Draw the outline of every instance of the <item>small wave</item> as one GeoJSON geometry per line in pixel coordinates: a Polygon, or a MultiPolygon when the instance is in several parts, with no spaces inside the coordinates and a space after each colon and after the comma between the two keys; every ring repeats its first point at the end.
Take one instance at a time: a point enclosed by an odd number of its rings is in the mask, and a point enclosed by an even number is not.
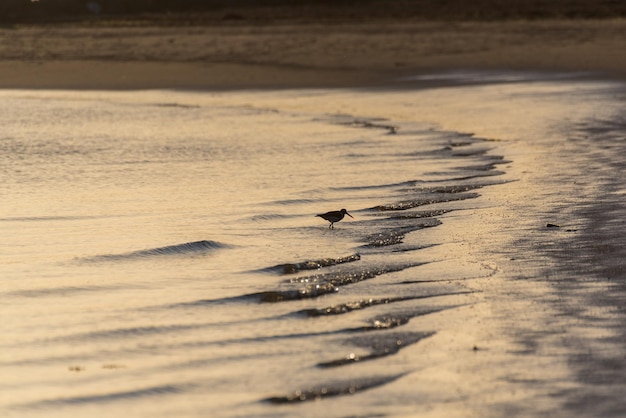
{"type": "MultiPolygon", "coordinates": [[[[491,171],[485,170],[484,172],[480,172],[480,170],[477,170],[477,173],[458,177],[454,177],[442,180],[438,180],[439,182],[444,181],[461,181],[476,180],[480,180],[485,177],[491,177],[500,176],[505,174],[505,172],[497,170],[495,171],[491,171]]],[[[432,175],[450,175],[450,173],[434,172],[433,171],[432,175]]]]}
{"type": "Polygon", "coordinates": [[[409,346],[429,337],[433,336],[436,332],[408,332],[404,333],[389,333],[382,335],[372,335],[360,336],[349,339],[344,342],[346,344],[370,349],[370,354],[361,355],[351,352],[343,358],[327,362],[318,363],[317,366],[323,368],[328,368],[341,366],[380,358],[396,354],[403,348],[409,346]]]}
{"type": "Polygon", "coordinates": [[[332,293],[337,292],[338,288],[332,283],[321,283],[317,284],[309,285],[299,289],[265,291],[243,296],[247,299],[250,298],[258,299],[259,302],[264,303],[274,303],[286,301],[290,301],[313,298],[332,293]]]}
{"type": "Polygon", "coordinates": [[[310,260],[294,263],[281,264],[260,270],[262,272],[276,272],[280,274],[293,274],[305,270],[316,270],[322,268],[360,260],[361,256],[357,253],[348,256],[335,258],[327,258],[315,260],[310,260]]]}
{"type": "Polygon", "coordinates": [[[466,192],[484,187],[486,185],[480,184],[475,184],[471,185],[460,185],[438,186],[421,189],[426,192],[432,193],[451,194],[463,193],[466,192]]]}
{"type": "Polygon", "coordinates": [[[269,221],[279,219],[285,219],[294,217],[294,215],[278,214],[261,214],[259,215],[254,215],[247,219],[254,222],[267,221],[269,221]]]}
{"type": "MultiPolygon", "coordinates": [[[[456,171],[463,171],[470,172],[474,171],[483,172],[487,172],[495,170],[498,165],[509,164],[512,162],[509,160],[500,159],[500,160],[483,163],[475,164],[464,166],[460,166],[456,167],[456,171]]],[[[497,175],[505,174],[501,170],[497,175]]]]}
{"type": "Polygon", "coordinates": [[[389,134],[394,134],[398,132],[399,127],[388,123],[388,119],[380,117],[374,117],[362,118],[340,113],[339,115],[334,115],[327,121],[340,125],[358,128],[387,130],[389,134]]]}
{"type": "Polygon", "coordinates": [[[91,257],[83,260],[90,261],[100,261],[119,260],[152,257],[165,256],[188,255],[202,255],[211,252],[215,250],[229,247],[228,245],[214,241],[208,240],[197,241],[174,245],[154,248],[118,254],[108,254],[91,257]]]}
{"type": "MultiPolygon", "coordinates": [[[[435,194],[455,194],[464,193],[490,186],[505,184],[511,182],[510,180],[493,180],[495,181],[473,182],[465,184],[454,184],[434,186],[409,188],[406,189],[407,192],[419,192],[435,194]]],[[[482,174],[480,177],[484,177],[482,174]]]]}
{"type": "Polygon", "coordinates": [[[393,125],[375,122],[372,120],[360,120],[356,119],[347,123],[345,122],[341,124],[359,128],[374,129],[380,129],[387,130],[389,134],[397,134],[398,127],[393,125]]]}
{"type": "Polygon", "coordinates": [[[367,243],[361,248],[378,247],[382,247],[394,245],[402,243],[406,235],[411,232],[418,230],[437,226],[443,223],[434,217],[418,224],[407,227],[394,228],[370,235],[364,238],[367,243]]]}
{"type": "Polygon", "coordinates": [[[383,266],[376,268],[366,268],[361,270],[351,271],[341,271],[330,273],[298,277],[284,281],[283,284],[289,288],[285,289],[269,290],[225,298],[217,299],[202,299],[192,302],[185,303],[184,306],[194,306],[234,302],[253,301],[261,303],[273,303],[307,299],[313,299],[325,295],[338,292],[340,286],[345,286],[374,278],[381,275],[401,271],[410,268],[420,266],[427,263],[419,262],[394,266],[383,266]]]}
{"type": "Polygon", "coordinates": [[[448,296],[462,295],[472,293],[471,291],[461,291],[459,292],[449,292],[412,296],[390,297],[375,299],[372,298],[358,301],[344,303],[323,308],[312,308],[299,311],[295,314],[303,314],[309,317],[315,317],[337,315],[345,314],[357,310],[365,309],[379,305],[389,305],[395,303],[409,301],[419,299],[423,299],[448,296]]]}
{"type": "Polygon", "coordinates": [[[402,186],[411,187],[415,186],[420,183],[425,183],[425,180],[410,180],[394,183],[381,184],[367,185],[349,186],[333,187],[329,187],[330,190],[344,191],[361,190],[380,189],[401,187],[402,186]]]}
{"type": "Polygon", "coordinates": [[[296,285],[292,288],[266,291],[241,296],[240,298],[247,299],[255,299],[262,303],[273,303],[315,298],[324,295],[337,292],[339,287],[360,282],[366,280],[385,274],[401,271],[405,269],[419,266],[426,263],[412,263],[395,266],[383,266],[376,268],[369,268],[353,271],[344,271],[300,277],[286,281],[286,285],[296,285]],[[297,285],[304,285],[298,288],[297,285]]]}
{"type": "Polygon", "coordinates": [[[440,216],[453,211],[453,209],[440,209],[436,210],[427,210],[423,211],[407,212],[390,216],[382,215],[387,217],[383,218],[385,219],[403,220],[416,219],[429,218],[433,218],[437,216],[440,216]]]}
{"type": "Polygon", "coordinates": [[[433,204],[476,198],[480,195],[476,193],[459,193],[455,195],[444,194],[430,198],[426,198],[403,201],[389,204],[385,204],[376,206],[370,209],[378,211],[400,211],[422,206],[433,204]]]}
{"type": "Polygon", "coordinates": [[[316,387],[307,389],[298,389],[287,395],[266,398],[264,401],[276,404],[286,404],[317,400],[328,397],[332,397],[346,395],[352,395],[365,390],[385,385],[398,379],[405,374],[398,375],[355,379],[348,381],[338,382],[334,382],[316,387]]]}

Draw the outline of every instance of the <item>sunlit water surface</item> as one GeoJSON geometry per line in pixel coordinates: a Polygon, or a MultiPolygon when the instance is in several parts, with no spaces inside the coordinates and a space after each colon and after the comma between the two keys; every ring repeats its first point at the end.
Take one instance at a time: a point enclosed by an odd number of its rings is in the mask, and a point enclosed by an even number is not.
{"type": "MultiPolygon", "coordinates": [[[[626,191],[616,179],[624,153],[623,85],[555,77],[461,73],[443,76],[454,87],[425,89],[428,78],[405,81],[406,87],[387,90],[325,90],[237,92],[190,92],[0,91],[0,231],[1,323],[0,358],[0,406],[3,416],[85,416],[182,417],[227,416],[502,416],[504,412],[551,413],[564,410],[568,395],[585,389],[571,368],[572,350],[552,340],[555,328],[565,333],[567,318],[553,328],[550,317],[568,304],[566,296],[554,296],[548,285],[518,279],[545,279],[544,271],[557,264],[542,243],[546,222],[565,222],[573,235],[585,228],[585,217],[558,208],[611,191],[618,203],[626,191]],[[316,214],[343,208],[351,214],[333,228],[316,214]],[[527,357],[522,347],[542,331],[544,348],[527,357]],[[528,309],[528,295],[534,295],[542,309],[528,309]],[[511,321],[523,311],[525,321],[511,321]]],[[[584,341],[590,329],[582,327],[567,341],[584,341]]],[[[612,333],[605,329],[591,332],[590,341],[612,333]]],[[[560,249],[561,238],[548,240],[560,249]]],[[[551,270],[560,281],[567,275],[551,270]]]]}

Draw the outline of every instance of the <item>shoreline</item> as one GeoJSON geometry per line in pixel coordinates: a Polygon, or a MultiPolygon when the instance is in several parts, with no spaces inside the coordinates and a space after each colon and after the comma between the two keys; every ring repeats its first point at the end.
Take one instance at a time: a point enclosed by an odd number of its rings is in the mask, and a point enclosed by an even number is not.
{"type": "Polygon", "coordinates": [[[213,90],[285,88],[384,87],[398,78],[419,74],[455,70],[580,72],[598,73],[601,77],[626,79],[626,19],[606,20],[565,20],[474,22],[403,22],[388,29],[384,20],[338,25],[318,23],[314,24],[244,25],[224,27],[190,26],[104,27],[86,27],[79,25],[31,26],[0,30],[0,89],[42,89],[202,89],[213,90]]]}

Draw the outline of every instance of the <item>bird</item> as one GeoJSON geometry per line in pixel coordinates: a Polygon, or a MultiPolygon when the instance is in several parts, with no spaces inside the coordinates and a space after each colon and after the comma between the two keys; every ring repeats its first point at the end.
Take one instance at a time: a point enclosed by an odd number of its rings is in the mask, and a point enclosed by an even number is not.
{"type": "Polygon", "coordinates": [[[344,217],[346,214],[352,218],[354,217],[348,213],[346,209],[342,209],[338,211],[332,211],[322,214],[317,214],[316,216],[320,217],[330,222],[329,229],[334,229],[333,223],[341,221],[344,217]]]}

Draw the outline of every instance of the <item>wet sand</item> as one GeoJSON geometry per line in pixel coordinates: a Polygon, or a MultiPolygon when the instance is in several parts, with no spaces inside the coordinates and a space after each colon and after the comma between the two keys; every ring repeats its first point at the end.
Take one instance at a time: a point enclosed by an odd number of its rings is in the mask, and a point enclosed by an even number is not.
{"type": "Polygon", "coordinates": [[[626,19],[594,20],[557,20],[486,22],[432,22],[404,20],[398,23],[382,20],[322,24],[318,22],[292,23],[283,21],[274,25],[255,24],[183,26],[170,26],[124,22],[109,26],[74,23],[40,26],[18,26],[0,29],[0,88],[85,88],[90,89],[200,88],[219,89],[248,88],[389,86],[394,78],[450,69],[569,71],[597,72],[610,77],[626,78],[626,19]]]}

